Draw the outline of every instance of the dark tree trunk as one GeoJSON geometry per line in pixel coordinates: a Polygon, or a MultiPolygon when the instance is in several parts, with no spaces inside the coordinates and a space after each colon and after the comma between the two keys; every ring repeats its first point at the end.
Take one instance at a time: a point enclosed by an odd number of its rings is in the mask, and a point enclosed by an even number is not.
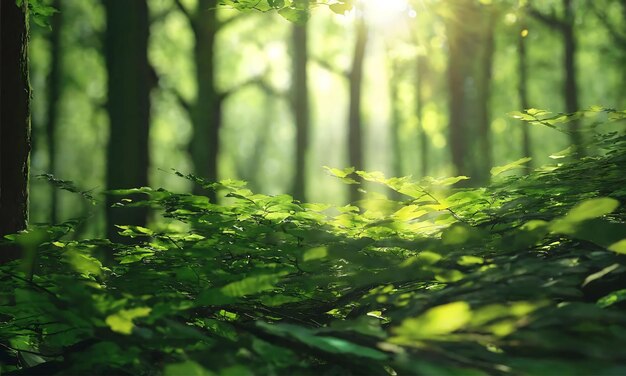
{"type": "Polygon", "coordinates": [[[308,54],[307,41],[307,24],[300,25],[294,24],[292,28],[293,71],[292,86],[292,111],[294,115],[296,126],[295,163],[295,174],[292,191],[294,198],[305,202],[306,188],[306,158],[308,149],[309,137],[309,101],[307,71],[308,54]]]}
{"type": "Polygon", "coordinates": [[[448,74],[449,106],[449,136],[452,161],[458,175],[466,175],[472,178],[468,183],[475,186],[486,184],[489,180],[490,157],[489,126],[489,103],[491,76],[491,62],[493,51],[492,33],[490,7],[480,5],[472,0],[457,0],[449,4],[452,8],[451,16],[446,18],[446,25],[449,53],[448,74]],[[464,21],[470,18],[477,21],[470,24],[464,21]]]}
{"type": "MultiPolygon", "coordinates": [[[[349,164],[359,170],[363,170],[363,152],[362,145],[363,143],[361,111],[361,101],[363,74],[363,68],[366,48],[368,37],[368,31],[363,17],[359,17],[356,22],[356,39],[352,65],[349,77],[349,113],[348,140],[349,164]]],[[[352,204],[360,199],[360,195],[357,185],[350,186],[349,200],[352,204]]]]}
{"type": "MultiPolygon", "coordinates": [[[[28,68],[28,1],[24,0],[20,8],[14,1],[0,1],[0,69],[1,73],[0,92],[0,237],[26,229],[28,218],[28,196],[29,154],[31,149],[30,132],[30,88],[28,68]]],[[[0,264],[16,259],[20,256],[18,248],[4,247],[0,251],[0,264]]]]}
{"type": "MultiPolygon", "coordinates": [[[[528,72],[526,42],[526,35],[523,33],[527,32],[527,28],[525,24],[522,24],[518,38],[518,73],[519,77],[518,86],[518,93],[521,109],[526,110],[530,108],[528,96],[528,72]]],[[[532,157],[530,131],[528,124],[521,124],[522,140],[522,151],[523,157],[532,157]]],[[[528,174],[532,169],[532,161],[526,164],[525,170],[528,174]]]]}
{"type": "Polygon", "coordinates": [[[428,137],[424,125],[423,116],[424,96],[423,92],[427,70],[427,59],[423,56],[419,55],[416,60],[416,64],[415,101],[416,99],[415,108],[415,112],[418,128],[418,139],[420,151],[420,167],[419,174],[423,177],[428,175],[429,157],[429,146],[428,137]]]}
{"type": "MultiPolygon", "coordinates": [[[[565,70],[564,91],[566,112],[571,113],[579,110],[579,103],[577,85],[576,62],[576,56],[577,44],[575,34],[575,15],[574,7],[571,0],[563,0],[563,5],[565,12],[565,18],[562,27],[562,31],[564,47],[564,60],[563,62],[565,70]]],[[[570,123],[570,139],[578,154],[584,155],[584,141],[581,133],[580,124],[577,120],[570,123]]]]}
{"type": "MultiPolygon", "coordinates": [[[[47,117],[45,127],[47,139],[48,165],[48,172],[54,176],[57,170],[56,155],[56,131],[58,120],[58,114],[59,102],[61,94],[61,65],[61,56],[62,56],[60,39],[63,13],[59,12],[51,16],[51,30],[49,36],[51,56],[50,59],[50,70],[47,79],[47,117]]],[[[50,223],[57,223],[58,209],[58,191],[55,187],[51,187],[50,194],[50,223]]],[[[60,9],[60,1],[56,0],[53,3],[53,8],[60,9]]]]}
{"type": "MultiPolygon", "coordinates": [[[[575,32],[575,12],[574,5],[572,0],[562,0],[562,5],[564,9],[564,15],[561,19],[551,15],[546,15],[531,7],[529,8],[532,15],[547,26],[560,33],[563,39],[564,50],[563,55],[564,78],[563,85],[563,96],[565,103],[565,111],[569,113],[575,112],[579,110],[579,104],[576,67],[576,58],[577,42],[575,32]]],[[[570,141],[579,157],[584,155],[584,139],[581,131],[579,122],[576,120],[569,123],[570,141]]]]}
{"type": "Polygon", "coordinates": [[[478,149],[475,155],[477,162],[474,167],[474,176],[476,176],[481,184],[489,183],[490,177],[490,170],[493,165],[492,156],[491,131],[491,86],[492,80],[493,60],[495,48],[495,26],[496,16],[493,9],[489,8],[483,10],[484,14],[484,30],[482,30],[483,40],[483,51],[480,64],[483,74],[479,74],[478,89],[479,110],[478,119],[478,149]]]}
{"type": "Polygon", "coordinates": [[[402,122],[399,86],[400,82],[400,71],[399,64],[394,60],[391,65],[391,76],[389,80],[391,120],[390,129],[390,143],[392,156],[391,171],[391,175],[395,177],[403,176],[402,155],[402,148],[400,138],[400,131],[402,122]]]}
{"type": "MultiPolygon", "coordinates": [[[[153,82],[153,75],[148,62],[147,53],[149,29],[147,4],[145,0],[122,1],[112,0],[105,0],[107,27],[105,45],[106,64],[108,73],[108,101],[107,106],[110,124],[110,133],[107,151],[107,190],[146,186],[148,182],[147,171],[149,162],[148,143],[150,116],[150,92],[153,82]]],[[[147,210],[143,208],[121,209],[110,207],[117,201],[117,197],[108,197],[106,213],[107,221],[107,236],[115,241],[120,239],[115,224],[146,225],[147,210]]]]}
{"type": "MultiPolygon", "coordinates": [[[[188,17],[195,35],[194,58],[196,73],[197,93],[195,101],[192,105],[190,111],[193,127],[193,136],[190,143],[190,152],[194,167],[195,174],[212,182],[218,180],[219,135],[221,126],[222,106],[220,95],[216,88],[215,79],[215,66],[214,49],[216,36],[218,29],[216,14],[217,0],[201,0],[197,2],[196,12],[188,17]]],[[[216,194],[212,191],[207,192],[196,186],[193,191],[197,194],[207,194],[212,203],[216,201],[216,194]]]]}

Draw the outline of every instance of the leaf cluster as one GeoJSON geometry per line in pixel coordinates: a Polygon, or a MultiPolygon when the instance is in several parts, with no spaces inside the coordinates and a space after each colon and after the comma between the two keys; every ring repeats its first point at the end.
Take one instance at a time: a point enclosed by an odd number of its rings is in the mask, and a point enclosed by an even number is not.
{"type": "Polygon", "coordinates": [[[463,177],[436,179],[387,178],[380,173],[328,168],[328,172],[352,184],[361,179],[398,191],[400,201],[379,195],[344,207],[298,202],[288,195],[269,196],[251,192],[242,181],[206,182],[194,176],[182,176],[225,195],[224,204],[211,203],[206,197],[148,188],[117,191],[118,195],[141,193],[142,201],[121,200],[119,206],[148,206],[160,211],[168,221],[148,228],[121,224],[118,229],[130,241],[116,244],[106,239],[69,240],[59,226],[43,226],[12,237],[13,241],[37,251],[27,262],[0,266],[0,342],[4,372],[9,375],[28,374],[238,375],[255,374],[464,374],[625,374],[623,345],[626,334],[626,188],[626,135],[616,132],[600,135],[594,145],[599,155],[548,166],[522,177],[501,177],[500,173],[520,165],[524,160],[493,170],[498,180],[484,189],[451,189],[463,177]]]}

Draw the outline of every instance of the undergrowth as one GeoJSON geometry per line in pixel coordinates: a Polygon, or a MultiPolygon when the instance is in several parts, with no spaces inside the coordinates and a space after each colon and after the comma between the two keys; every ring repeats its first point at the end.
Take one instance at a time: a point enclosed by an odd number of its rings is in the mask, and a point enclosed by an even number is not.
{"type": "MultiPolygon", "coordinates": [[[[593,144],[596,156],[557,159],[558,164],[538,169],[528,175],[500,178],[487,188],[471,189],[449,188],[464,177],[441,179],[385,178],[382,174],[329,168],[329,172],[352,184],[356,177],[386,186],[402,194],[398,201],[379,195],[354,205],[338,207],[294,201],[289,195],[270,196],[252,193],[241,181],[205,182],[194,176],[185,176],[209,189],[225,192],[224,204],[216,205],[205,197],[147,188],[118,191],[119,196],[142,194],[142,201],[121,200],[119,206],[150,206],[172,223],[148,228],[126,225],[118,226],[129,241],[122,244],[105,239],[69,240],[76,222],[34,227],[9,239],[24,248],[24,260],[0,267],[0,358],[3,374],[231,375],[408,374],[449,375],[626,374],[626,205],[626,137],[620,133],[606,133],[593,144]]],[[[525,120],[555,125],[582,116],[524,112],[525,120]]],[[[626,112],[598,110],[607,122],[625,118],[626,112]]],[[[492,170],[495,176],[525,161],[492,170]]]]}

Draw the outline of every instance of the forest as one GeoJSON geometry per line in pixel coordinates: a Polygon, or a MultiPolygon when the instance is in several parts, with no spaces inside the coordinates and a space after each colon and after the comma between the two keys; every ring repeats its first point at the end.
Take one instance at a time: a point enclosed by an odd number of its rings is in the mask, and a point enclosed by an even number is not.
{"type": "Polygon", "coordinates": [[[626,367],[626,0],[0,0],[0,375],[390,375],[512,375],[625,375],[626,367]]]}

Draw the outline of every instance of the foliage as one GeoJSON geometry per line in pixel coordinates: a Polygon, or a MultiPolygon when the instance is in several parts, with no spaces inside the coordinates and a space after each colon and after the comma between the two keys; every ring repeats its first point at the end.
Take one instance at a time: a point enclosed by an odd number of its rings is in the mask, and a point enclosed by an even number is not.
{"type": "MultiPolygon", "coordinates": [[[[49,19],[53,14],[58,12],[57,9],[49,5],[43,0],[31,0],[27,2],[30,15],[35,23],[40,26],[50,28],[49,19]]],[[[23,5],[24,0],[16,0],[16,5],[19,6],[23,5]]]]}
{"type": "Polygon", "coordinates": [[[336,0],[332,1],[302,0],[221,0],[220,4],[233,7],[235,9],[242,11],[255,10],[265,12],[272,10],[276,10],[279,14],[289,21],[297,23],[303,23],[307,21],[309,17],[309,11],[310,7],[322,5],[327,5],[329,9],[338,14],[343,14],[352,9],[354,0],[336,0]]]}
{"type": "MultiPolygon", "coordinates": [[[[505,171],[524,162],[518,161],[496,170],[498,180],[485,189],[449,189],[465,177],[438,179],[385,178],[381,173],[334,169],[328,171],[351,183],[355,174],[365,180],[382,184],[402,194],[400,202],[377,195],[355,205],[340,207],[294,201],[289,195],[270,196],[252,193],[241,181],[206,182],[194,176],[181,176],[227,195],[225,205],[210,203],[206,197],[147,188],[117,191],[120,207],[151,206],[172,222],[149,228],[127,225],[118,226],[129,242],[120,245],[105,239],[70,240],[64,235],[72,224],[34,228],[10,238],[34,255],[18,264],[1,266],[0,339],[4,374],[152,374],[179,375],[316,374],[625,374],[623,340],[626,333],[625,206],[626,135],[608,131],[593,144],[598,155],[547,166],[521,177],[502,177],[505,171]],[[138,202],[125,197],[131,194],[146,197],[138,202]]],[[[601,110],[607,121],[624,119],[626,112],[601,110]]]]}

